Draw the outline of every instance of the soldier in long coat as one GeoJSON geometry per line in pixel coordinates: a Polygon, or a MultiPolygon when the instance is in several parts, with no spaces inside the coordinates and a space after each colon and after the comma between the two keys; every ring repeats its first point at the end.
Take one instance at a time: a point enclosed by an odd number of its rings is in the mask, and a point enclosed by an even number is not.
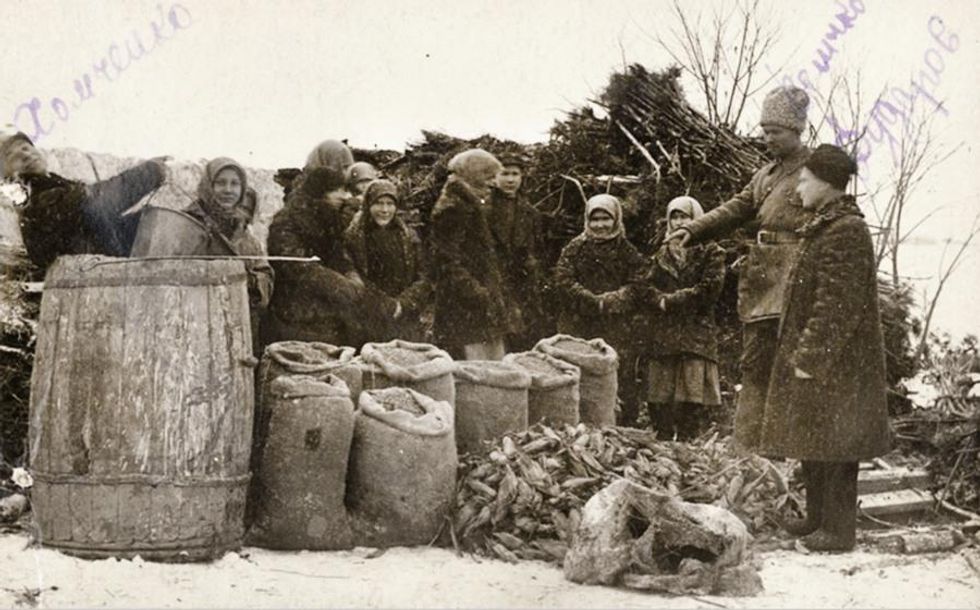
{"type": "Polygon", "coordinates": [[[741,265],[738,292],[738,312],[743,323],[742,388],[739,393],[735,421],[735,437],[740,446],[751,451],[758,451],[764,404],[772,367],[789,270],[800,245],[800,238],[795,231],[812,218],[812,212],[803,208],[796,190],[799,174],[810,153],[799,138],[806,125],[806,111],[810,100],[804,91],[794,87],[777,87],[764,98],[760,122],[770,151],[776,159],[758,170],[744,189],[727,202],[668,236],[668,240],[678,240],[680,244],[702,242],[722,236],[739,228],[745,228],[755,236],[747,258],[741,265]]]}
{"type": "Polygon", "coordinates": [[[786,524],[791,533],[804,535],[803,544],[812,550],[847,551],[855,544],[858,461],[888,453],[890,442],[887,414],[884,348],[878,309],[876,267],[871,235],[853,197],[843,194],[850,175],[856,172],[855,162],[836,146],[820,145],[806,162],[798,186],[803,205],[816,214],[796,231],[802,240],[789,280],[771,380],[762,416],[759,450],[763,455],[802,459],[807,505],[806,519],[786,524]]]}

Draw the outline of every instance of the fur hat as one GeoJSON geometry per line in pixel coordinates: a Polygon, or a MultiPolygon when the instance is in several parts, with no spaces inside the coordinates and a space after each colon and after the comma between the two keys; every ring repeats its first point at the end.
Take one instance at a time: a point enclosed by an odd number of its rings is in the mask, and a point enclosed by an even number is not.
{"type": "Polygon", "coordinates": [[[836,146],[828,144],[820,144],[809,157],[804,166],[812,172],[816,177],[841,191],[845,190],[851,176],[857,173],[857,164],[844,150],[836,146]]]}
{"type": "Polygon", "coordinates": [[[760,126],[771,125],[787,128],[802,133],[806,126],[809,97],[803,89],[790,86],[780,86],[770,91],[763,100],[760,126]]]}
{"type": "Polygon", "coordinates": [[[15,134],[7,135],[0,134],[0,177],[8,178],[12,177],[6,175],[6,162],[8,154],[15,144],[19,141],[25,141],[33,146],[33,141],[27,135],[22,132],[16,132],[15,134]]]}
{"type": "Polygon", "coordinates": [[[343,172],[354,163],[353,157],[349,148],[342,142],[335,140],[325,140],[316,146],[309,154],[305,163],[304,170],[310,170],[315,168],[328,167],[343,172]]]}
{"type": "Polygon", "coordinates": [[[488,180],[498,173],[503,167],[494,155],[482,149],[474,148],[459,153],[453,157],[448,164],[449,171],[456,175],[465,182],[469,184],[488,180]]]}

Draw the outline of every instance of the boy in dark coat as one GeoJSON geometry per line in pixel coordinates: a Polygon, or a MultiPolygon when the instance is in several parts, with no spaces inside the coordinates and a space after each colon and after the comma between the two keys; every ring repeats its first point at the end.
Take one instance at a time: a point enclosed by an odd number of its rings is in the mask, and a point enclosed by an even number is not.
{"type": "Polygon", "coordinates": [[[365,190],[361,209],[354,217],[344,236],[345,248],[354,266],[365,283],[367,290],[375,290],[374,303],[380,311],[378,323],[372,328],[364,328],[368,333],[363,342],[379,342],[398,338],[413,341],[423,341],[419,316],[431,295],[431,287],[423,272],[423,248],[417,234],[397,215],[399,198],[395,184],[385,179],[373,180],[365,190]]]}
{"type": "Polygon", "coordinates": [[[762,419],[759,453],[802,460],[807,502],[806,519],[786,525],[792,533],[804,535],[803,544],[812,550],[847,551],[855,545],[858,461],[887,453],[891,441],[887,417],[884,349],[878,310],[875,256],[870,232],[853,198],[843,192],[851,175],[857,172],[856,164],[844,151],[832,145],[820,145],[809,158],[801,174],[797,190],[804,206],[816,214],[796,231],[803,239],[790,278],[770,385],[762,419]]]}
{"type": "Polygon", "coordinates": [[[492,154],[480,149],[471,149],[455,155],[448,164],[450,175],[432,212],[431,228],[432,266],[435,283],[435,313],[434,328],[437,342],[458,358],[470,360],[500,360],[505,352],[503,337],[510,332],[502,290],[502,277],[488,220],[490,188],[502,166],[492,154]]]}
{"type": "Polygon", "coordinates": [[[738,295],[738,313],[744,325],[741,370],[741,383],[735,419],[735,439],[746,450],[757,451],[762,422],[762,414],[775,349],[787,278],[800,241],[795,231],[811,218],[812,213],[801,207],[795,190],[799,174],[810,152],[802,143],[800,137],[805,127],[809,100],[805,90],[793,87],[777,87],[764,98],[760,122],[768,147],[775,160],[762,167],[743,190],[727,202],[668,236],[681,244],[707,241],[744,227],[754,238],[746,259],[740,268],[738,295]]]}
{"type": "MultiPolygon", "coordinates": [[[[626,238],[622,217],[622,208],[618,198],[602,193],[591,198],[585,204],[585,230],[568,243],[562,251],[555,269],[555,285],[562,307],[558,320],[558,332],[586,339],[602,338],[614,348],[619,356],[619,387],[632,385],[629,377],[636,375],[630,364],[635,361],[634,339],[631,335],[630,315],[646,268],[646,260],[626,238]]],[[[621,425],[635,425],[639,406],[635,399],[624,400],[618,422],[621,425]]]]}
{"type": "MultiPolygon", "coordinates": [[[[725,273],[724,250],[712,243],[682,249],[673,242],[665,242],[654,255],[644,286],[644,304],[652,312],[648,342],[647,396],[650,419],[654,429],[669,437],[674,434],[680,441],[696,437],[709,419],[710,410],[721,404],[717,349],[718,345],[714,310],[723,286],[725,273]]],[[[691,197],[682,196],[669,201],[666,212],[668,233],[704,215],[700,202],[691,197]]]]}
{"type": "Polygon", "coordinates": [[[274,262],[277,283],[263,327],[263,344],[286,340],[317,341],[338,345],[349,345],[359,332],[358,309],[363,290],[363,283],[343,249],[343,226],[339,210],[349,196],[345,188],[344,171],[330,167],[316,167],[305,171],[296,186],[287,197],[284,207],[277,212],[270,226],[268,240],[269,254],[275,256],[318,257],[319,261],[310,263],[287,261],[274,262]]]}
{"type": "Polygon", "coordinates": [[[129,257],[141,215],[138,211],[126,215],[122,213],[165,182],[170,171],[163,158],[151,159],[112,178],[88,185],[49,172],[45,159],[25,134],[18,133],[0,142],[0,158],[4,178],[20,180],[30,194],[20,212],[21,231],[28,257],[38,269],[40,278],[58,256],[74,254],[98,254],[120,257],[129,257]]]}
{"type": "Polygon", "coordinates": [[[537,252],[540,221],[537,211],[528,204],[521,193],[525,160],[520,154],[505,153],[498,156],[503,167],[498,175],[492,193],[488,220],[495,246],[495,251],[501,266],[504,296],[508,313],[508,324],[512,329],[507,338],[507,346],[510,351],[529,350],[541,337],[534,331],[540,326],[542,314],[541,289],[543,281],[543,275],[537,252]]]}

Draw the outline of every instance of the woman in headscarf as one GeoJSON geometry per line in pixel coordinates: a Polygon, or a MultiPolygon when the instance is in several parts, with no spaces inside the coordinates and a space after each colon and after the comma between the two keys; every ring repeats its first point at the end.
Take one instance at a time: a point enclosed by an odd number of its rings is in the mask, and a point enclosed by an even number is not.
{"type": "Polygon", "coordinates": [[[806,491],[806,518],[786,525],[791,534],[802,535],[802,544],[812,551],[848,551],[855,546],[858,462],[882,455],[890,451],[890,435],[887,411],[884,348],[878,308],[876,264],[871,234],[853,197],[844,193],[848,182],[857,169],[855,162],[839,147],[823,144],[806,161],[796,189],[804,208],[814,215],[796,231],[802,242],[790,276],[771,380],[763,410],[759,454],[801,460],[806,491]]]}
{"type": "MultiPolygon", "coordinates": [[[[265,256],[264,249],[259,241],[248,229],[257,212],[254,192],[248,186],[247,175],[243,166],[228,157],[218,157],[209,162],[198,185],[197,198],[184,212],[199,221],[207,229],[208,237],[204,250],[197,252],[173,252],[173,254],[205,254],[216,255],[225,254],[247,256],[265,256]]],[[[244,263],[248,278],[248,290],[252,323],[253,346],[258,353],[259,339],[259,319],[269,303],[272,295],[274,274],[269,262],[263,259],[247,259],[244,263]]]]}
{"type": "MultiPolygon", "coordinates": [[[[682,248],[674,241],[665,241],[654,255],[644,286],[646,308],[652,309],[647,351],[648,410],[653,428],[663,436],[684,440],[696,437],[709,418],[710,409],[721,405],[717,350],[718,346],[714,309],[723,287],[725,271],[723,249],[713,243],[682,248]]],[[[696,198],[682,196],[669,201],[666,212],[666,234],[676,231],[705,214],[696,198]]]]}
{"type": "Polygon", "coordinates": [[[362,206],[345,232],[344,237],[346,251],[369,291],[376,291],[368,295],[372,310],[379,309],[381,314],[376,325],[365,324],[366,336],[362,337],[364,342],[385,341],[396,338],[414,341],[423,341],[419,316],[431,294],[431,287],[423,273],[423,249],[419,237],[398,215],[399,195],[395,184],[385,178],[371,181],[364,192],[362,206]]]}
{"type": "MultiPolygon", "coordinates": [[[[630,313],[633,309],[639,283],[642,279],[646,264],[644,258],[626,238],[620,201],[612,195],[599,194],[586,201],[584,231],[565,246],[555,267],[555,284],[562,307],[558,320],[558,331],[585,339],[602,338],[616,350],[620,358],[620,385],[626,387],[629,383],[627,376],[636,374],[630,363],[634,362],[633,339],[630,335],[630,313]]],[[[619,422],[624,425],[634,425],[638,405],[624,403],[619,422]]]]}
{"type": "Polygon", "coordinates": [[[504,354],[504,337],[509,331],[502,289],[502,278],[487,217],[491,186],[501,168],[500,162],[491,154],[481,149],[471,149],[455,155],[448,164],[450,175],[432,212],[431,241],[435,287],[435,313],[434,328],[437,342],[457,358],[471,360],[500,360],[504,354]]]}

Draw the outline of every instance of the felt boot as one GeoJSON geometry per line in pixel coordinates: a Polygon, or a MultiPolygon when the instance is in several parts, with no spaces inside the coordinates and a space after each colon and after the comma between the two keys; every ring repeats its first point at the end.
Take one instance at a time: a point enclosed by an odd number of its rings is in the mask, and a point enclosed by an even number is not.
{"type": "Polygon", "coordinates": [[[671,403],[665,403],[647,402],[648,413],[652,430],[657,433],[658,439],[667,440],[672,440],[676,433],[676,406],[671,403]]]}
{"type": "Polygon", "coordinates": [[[802,538],[802,542],[806,548],[815,551],[844,552],[853,550],[856,540],[857,495],[858,462],[825,462],[824,466],[825,472],[821,526],[816,531],[802,538]]]}
{"type": "Polygon", "coordinates": [[[812,533],[818,529],[822,519],[824,480],[825,473],[823,463],[811,461],[802,461],[802,477],[804,484],[806,499],[806,514],[804,518],[787,520],[784,524],[784,529],[793,536],[804,536],[812,533]]]}

